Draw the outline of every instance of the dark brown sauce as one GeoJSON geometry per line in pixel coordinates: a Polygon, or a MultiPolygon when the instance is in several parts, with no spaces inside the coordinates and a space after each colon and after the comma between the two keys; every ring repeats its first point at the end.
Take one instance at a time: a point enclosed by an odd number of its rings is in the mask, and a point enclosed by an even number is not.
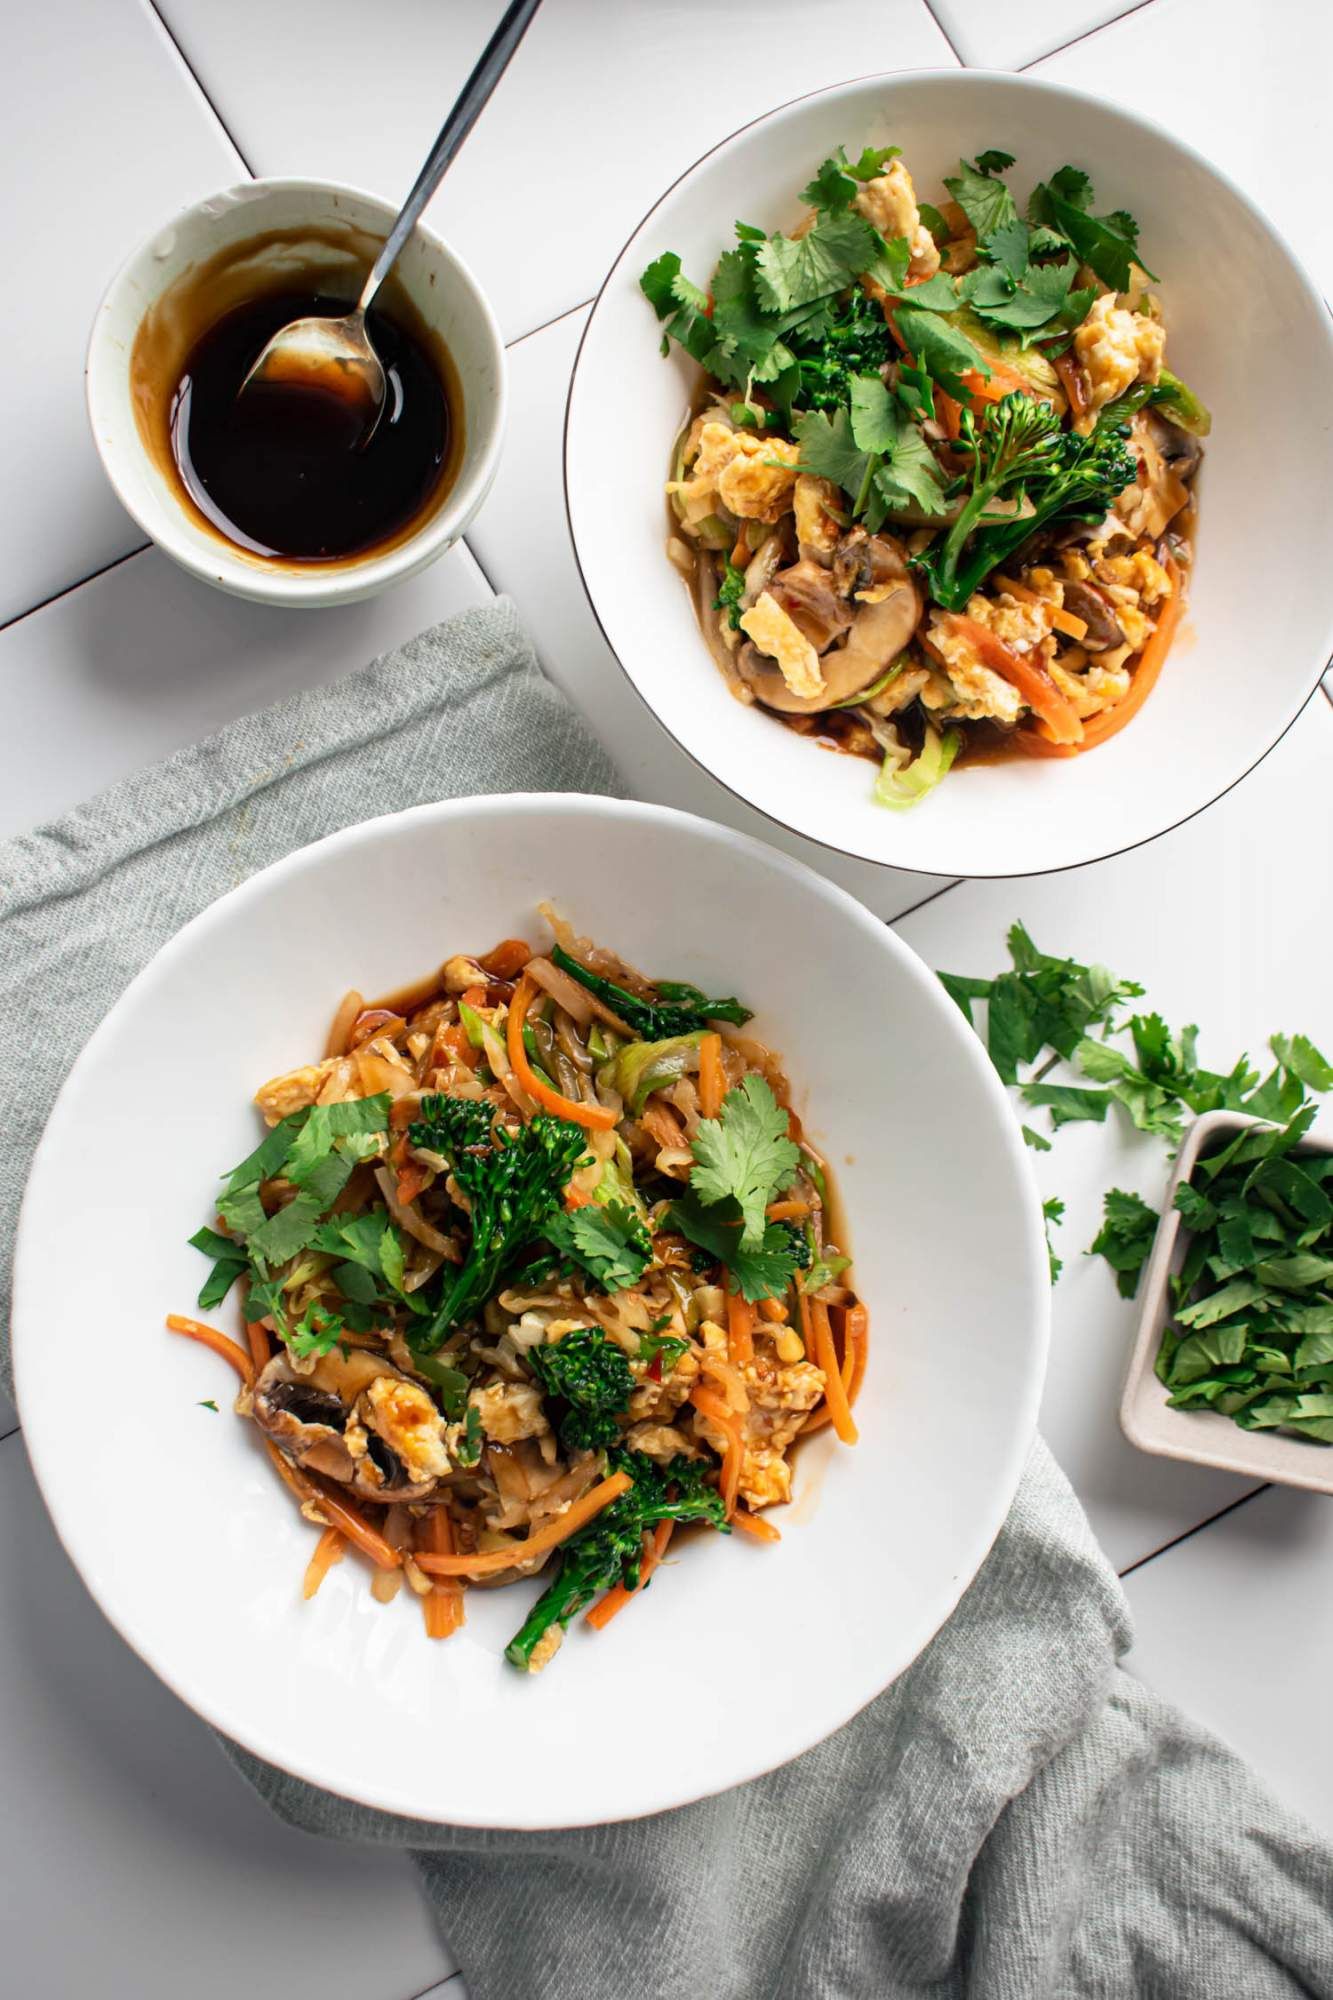
{"type": "Polygon", "coordinates": [[[440,508],[456,480],[465,447],[462,389],[450,353],[396,275],[391,273],[369,322],[390,386],[385,416],[364,450],[331,396],[265,388],[237,404],[235,391],[266,339],[289,319],[314,312],[345,313],[359,291],[382,240],[348,222],[337,220],[243,237],[182,274],[150,307],[137,331],[130,365],[130,391],[140,438],[159,474],[175,488],[199,524],[256,564],[294,569],[357,562],[400,545],[440,508]]]}
{"type": "Polygon", "coordinates": [[[362,409],[336,390],[317,383],[256,383],[240,393],[247,372],[273,333],[299,317],[337,317],[352,311],[356,300],[305,289],[271,294],[234,307],[207,329],[190,352],[172,401],[170,421],[175,466],[194,504],[226,538],[259,555],[321,562],[358,553],[390,539],[428,503],[448,462],[452,415],[442,376],[413,337],[382,312],[368,315],[368,332],[386,373],[387,399],[381,419],[364,442],[362,409]]]}

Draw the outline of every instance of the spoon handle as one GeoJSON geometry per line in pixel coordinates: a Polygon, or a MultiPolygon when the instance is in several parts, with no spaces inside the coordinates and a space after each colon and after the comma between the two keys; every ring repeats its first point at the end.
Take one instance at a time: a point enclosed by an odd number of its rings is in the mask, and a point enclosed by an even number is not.
{"type": "Polygon", "coordinates": [[[512,0],[483,51],[447,117],[437,139],[369,275],[358,303],[358,310],[366,312],[443,175],[465,141],[528,28],[541,0],[512,0]]]}

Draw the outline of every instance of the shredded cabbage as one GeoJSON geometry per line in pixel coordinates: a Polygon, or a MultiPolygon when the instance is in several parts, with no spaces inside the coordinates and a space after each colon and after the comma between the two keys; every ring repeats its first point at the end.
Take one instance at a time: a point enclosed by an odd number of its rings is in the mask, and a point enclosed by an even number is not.
{"type": "Polygon", "coordinates": [[[889,750],[874,789],[875,802],[895,810],[905,810],[919,803],[948,772],[962,744],[961,732],[949,729],[943,735],[928,726],[920,755],[903,766],[889,750]]]}

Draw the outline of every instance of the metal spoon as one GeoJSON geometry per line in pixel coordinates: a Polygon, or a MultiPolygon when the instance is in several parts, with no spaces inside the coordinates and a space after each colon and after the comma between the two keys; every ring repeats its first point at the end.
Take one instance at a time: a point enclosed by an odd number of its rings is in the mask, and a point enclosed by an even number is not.
{"type": "Polygon", "coordinates": [[[270,338],[242,382],[240,395],[257,382],[318,387],[341,398],[362,418],[362,446],[377,426],[388,395],[384,369],[368,334],[367,312],[425,206],[474,125],[524,35],[541,0],[512,0],[460,93],[371,270],[355,309],[346,316],[301,318],[287,324],[270,338]]]}

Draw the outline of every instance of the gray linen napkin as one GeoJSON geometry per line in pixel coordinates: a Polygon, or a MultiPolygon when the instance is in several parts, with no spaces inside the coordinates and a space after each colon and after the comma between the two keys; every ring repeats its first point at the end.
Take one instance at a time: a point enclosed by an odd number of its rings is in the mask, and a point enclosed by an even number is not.
{"type": "MultiPolygon", "coordinates": [[[[228,1752],[280,1816],[319,1835],[408,1846],[474,2000],[844,2000],[1065,2000],[1066,1995],[1151,2000],[1262,2000],[1333,1993],[1333,1850],[1269,1798],[1243,1764],[1117,1668],[1129,1638],[1126,1603],[1068,1485],[1038,1442],[1004,1531],[952,1620],[903,1679],[819,1748],[760,1781],[676,1812],[618,1826],[530,1835],[446,1828],[379,1815],[299,1783],[228,1743],[228,1752]]],[[[10,1141],[0,1173],[0,1373],[6,1372],[10,1245],[28,1160],[71,1056],[134,973],[184,921],[253,871],[341,825],[430,799],[518,789],[615,790],[615,775],[579,721],[542,678],[505,602],[444,625],[333,688],[285,702],[118,786],[55,825],[0,846],[0,1089],[10,1141]],[[32,992],[45,996],[41,1036],[30,1034],[32,992]]],[[[688,1727],[689,1688],[675,1717],[644,1717],[644,1728],[688,1727]]]]}

